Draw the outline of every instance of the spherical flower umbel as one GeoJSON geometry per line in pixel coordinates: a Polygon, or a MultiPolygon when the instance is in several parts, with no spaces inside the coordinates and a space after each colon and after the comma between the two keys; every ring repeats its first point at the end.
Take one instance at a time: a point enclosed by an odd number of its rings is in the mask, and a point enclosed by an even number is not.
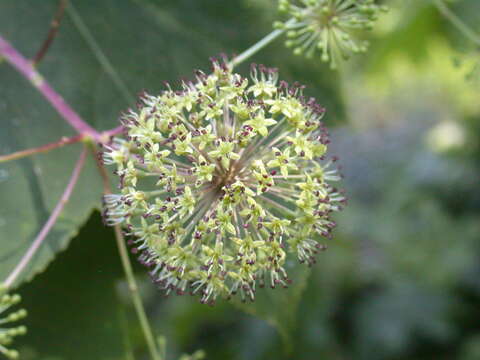
{"type": "Polygon", "coordinates": [[[125,139],[116,139],[107,147],[103,155],[105,163],[117,165],[121,193],[105,196],[105,220],[109,225],[121,224],[131,238],[132,252],[138,253],[140,261],[149,267],[152,280],[168,292],[199,294],[203,303],[213,303],[218,296],[228,298],[238,292],[243,299],[254,299],[257,285],[263,287],[266,282],[273,288],[278,285],[286,287],[290,281],[285,270],[285,263],[295,257],[302,263],[313,264],[315,254],[326,247],[318,241],[329,236],[336,223],[330,218],[332,212],[339,210],[346,197],[330,183],[340,179],[331,159],[326,159],[328,133],[321,121],[325,110],[312,98],[304,98],[302,86],[279,81],[276,69],[252,65],[250,80],[233,72],[226,61],[213,60],[213,72],[209,75],[197,70],[195,81],[183,82],[181,90],[175,91],[167,83],[167,90],[158,96],[142,94],[136,111],[131,110],[122,116],[125,133],[125,139]]]}
{"type": "Polygon", "coordinates": [[[13,327],[11,326],[3,327],[10,323],[15,322],[25,317],[27,314],[26,310],[22,309],[6,314],[7,310],[11,307],[19,303],[21,299],[19,295],[13,295],[5,294],[5,290],[0,289],[0,353],[11,359],[17,359],[19,355],[18,351],[7,348],[12,342],[15,337],[26,333],[26,327],[22,325],[13,327]]]}
{"type": "Polygon", "coordinates": [[[330,62],[331,68],[337,68],[340,60],[349,58],[352,53],[366,52],[368,42],[356,40],[356,33],[360,30],[370,30],[377,19],[380,11],[385,11],[387,7],[376,5],[374,0],[279,0],[279,10],[289,14],[292,19],[286,22],[277,22],[273,24],[278,28],[286,30],[288,39],[285,44],[294,49],[294,53],[298,55],[303,54],[308,57],[312,57],[317,51],[321,53],[321,59],[325,62],[330,62]]]}

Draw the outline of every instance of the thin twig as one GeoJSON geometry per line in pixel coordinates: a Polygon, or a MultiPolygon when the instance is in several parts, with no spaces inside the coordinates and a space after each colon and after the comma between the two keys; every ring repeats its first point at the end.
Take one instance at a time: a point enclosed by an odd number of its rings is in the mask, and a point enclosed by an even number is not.
{"type": "Polygon", "coordinates": [[[2,37],[0,35],[0,57],[2,56],[34,86],[50,103],[64,119],[67,122],[81,134],[87,135],[97,141],[101,141],[101,135],[83,120],[46,81],[36,69],[32,66],[30,62],[26,59],[2,37]]]}
{"type": "MultiPolygon", "coordinates": [[[[121,261],[125,274],[129,290],[131,294],[134,306],[152,358],[154,360],[163,360],[158,350],[151,327],[148,321],[139,290],[135,278],[122,231],[119,225],[114,225],[114,231],[117,245],[121,261]]],[[[93,155],[95,159],[103,182],[104,194],[106,195],[112,193],[109,179],[105,168],[97,155],[95,145],[92,146],[93,155]]]]}
{"type": "Polygon", "coordinates": [[[81,141],[87,137],[82,134],[71,137],[63,137],[58,141],[33,148],[19,151],[6,155],[0,156],[0,163],[18,159],[32,155],[40,153],[47,152],[51,150],[65,146],[65,145],[77,143],[81,141]]]}
{"type": "Polygon", "coordinates": [[[4,282],[4,286],[8,288],[12,286],[20,274],[29,263],[46,238],[69,199],[76,184],[86,159],[87,149],[84,147],[77,161],[69,181],[59,201],[55,207],[47,221],[20,261],[4,282]]]}
{"type": "MultiPolygon", "coordinates": [[[[19,159],[25,157],[45,152],[68,145],[80,142],[85,140],[89,137],[84,134],[80,134],[73,137],[63,137],[58,141],[33,148],[19,151],[6,155],[0,156],[0,163],[19,159]]],[[[124,129],[123,126],[119,126],[106,131],[105,131],[100,134],[99,142],[104,143],[110,141],[111,137],[122,133],[124,129]]]]}
{"type": "Polygon", "coordinates": [[[442,15],[446,18],[466,37],[480,47],[480,35],[478,34],[471,28],[460,19],[456,14],[452,12],[449,8],[444,2],[443,0],[435,0],[434,3],[442,15]]]}
{"type": "Polygon", "coordinates": [[[68,0],[59,0],[56,12],[52,21],[51,22],[49,31],[47,37],[32,61],[32,64],[35,66],[41,61],[48,50],[54,39],[57,33],[64,14],[64,11],[68,0]]]}

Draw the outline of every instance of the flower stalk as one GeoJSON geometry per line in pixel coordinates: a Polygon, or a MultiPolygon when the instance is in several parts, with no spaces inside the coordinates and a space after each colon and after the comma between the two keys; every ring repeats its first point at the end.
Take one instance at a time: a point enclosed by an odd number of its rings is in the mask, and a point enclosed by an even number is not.
{"type": "MultiPolygon", "coordinates": [[[[128,255],[128,251],[120,225],[114,225],[114,233],[116,242],[125,276],[132,299],[133,304],[143,332],[152,360],[160,360],[164,359],[159,350],[156,344],[152,329],[148,321],[139,290],[133,271],[131,263],[128,255]]],[[[93,154],[96,160],[97,166],[103,182],[104,195],[108,196],[112,193],[109,178],[103,163],[99,159],[95,147],[92,147],[93,154]]]]}
{"type": "MultiPolygon", "coordinates": [[[[232,69],[238,65],[242,63],[248,59],[256,53],[272,42],[284,33],[286,29],[282,28],[283,29],[276,29],[246,50],[234,58],[229,64],[232,69]]],[[[293,26],[296,20],[292,19],[288,21],[287,20],[286,25],[293,26]]]]}

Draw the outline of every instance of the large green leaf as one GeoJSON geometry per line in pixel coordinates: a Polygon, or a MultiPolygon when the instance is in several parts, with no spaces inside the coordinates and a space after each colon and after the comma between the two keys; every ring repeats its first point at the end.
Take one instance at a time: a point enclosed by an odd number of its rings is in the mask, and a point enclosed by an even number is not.
{"type": "MultiPolygon", "coordinates": [[[[0,165],[0,171],[2,175],[0,186],[0,196],[2,203],[0,210],[0,279],[4,280],[17,264],[41,229],[64,190],[81,150],[80,144],[46,155],[40,155],[0,165]]],[[[22,89],[13,86],[0,89],[0,98],[11,100],[2,113],[2,129],[0,133],[1,153],[7,153],[48,142],[71,132],[43,102],[33,90],[26,87],[22,89]],[[29,99],[27,103],[19,104],[17,97],[29,99]],[[46,116],[32,122],[41,112],[46,116]],[[49,116],[53,121],[48,121],[49,116]]],[[[77,233],[79,228],[87,219],[93,206],[98,204],[101,193],[101,184],[97,175],[94,162],[89,158],[71,199],[58,219],[57,224],[47,237],[37,253],[15,283],[30,279],[38,272],[43,270],[56,254],[67,246],[69,239],[77,233]]],[[[18,76],[4,66],[0,70],[0,77],[7,80],[14,76],[16,82],[22,81],[18,76]]]]}
{"type": "MultiPolygon", "coordinates": [[[[271,26],[261,22],[262,14],[242,1],[231,1],[219,7],[217,1],[192,1],[118,0],[90,1],[71,1],[55,41],[39,67],[39,71],[88,123],[102,131],[116,126],[118,114],[133,103],[134,95],[144,88],[153,93],[160,91],[164,79],[178,84],[177,78],[191,77],[195,68],[209,69],[209,56],[224,52],[229,54],[238,53],[255,42],[271,30],[271,26]]],[[[79,152],[79,145],[0,166],[4,176],[0,188],[3,204],[0,210],[2,229],[0,236],[1,252],[0,279],[5,278],[25,252],[60,197],[79,152]]],[[[4,154],[54,141],[65,135],[75,134],[36,91],[9,66],[4,61],[0,66],[2,85],[0,89],[0,117],[2,125],[0,154],[4,154]]],[[[30,278],[45,267],[58,251],[65,248],[93,208],[99,205],[101,185],[92,160],[87,165],[71,200],[54,229],[28,269],[22,275],[19,282],[30,278]]],[[[0,2],[0,33],[27,57],[33,57],[46,35],[57,1],[53,0],[33,2],[28,0],[0,2]]],[[[342,112],[337,96],[336,76],[324,76],[319,66],[309,70],[303,65],[304,59],[295,58],[279,42],[251,60],[281,68],[282,79],[306,81],[310,88],[305,95],[316,96],[331,110],[330,120],[337,119],[342,112]]]]}

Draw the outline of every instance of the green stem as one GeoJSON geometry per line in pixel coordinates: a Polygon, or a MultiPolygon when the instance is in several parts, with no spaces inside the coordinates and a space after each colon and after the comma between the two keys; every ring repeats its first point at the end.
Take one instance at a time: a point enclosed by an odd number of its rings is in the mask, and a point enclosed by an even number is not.
{"type": "MultiPolygon", "coordinates": [[[[115,237],[122,265],[128,286],[137,315],[151,356],[152,360],[163,360],[163,359],[158,350],[152,330],[148,321],[139,290],[138,286],[136,282],[125,241],[122,231],[119,225],[115,225],[114,228],[115,237]]],[[[104,166],[98,159],[96,155],[96,148],[92,147],[93,154],[97,162],[98,168],[103,181],[104,194],[111,194],[110,180],[104,166]]]]}
{"type": "Polygon", "coordinates": [[[134,275],[125,242],[122,232],[119,225],[115,225],[114,229],[116,241],[127,282],[132,298],[135,309],[143,332],[148,346],[151,357],[154,360],[163,360],[159,353],[155,342],[152,330],[148,321],[139,290],[134,275]]]}
{"type": "Polygon", "coordinates": [[[437,8],[443,16],[449,20],[463,35],[476,44],[480,46],[480,35],[478,34],[466,24],[454,13],[446,5],[443,0],[435,0],[434,3],[437,8]]]}
{"type": "Polygon", "coordinates": [[[249,48],[236,57],[231,61],[229,65],[233,68],[246,60],[266,46],[285,32],[289,26],[295,23],[296,21],[295,19],[291,19],[285,23],[283,29],[276,29],[249,48]]]}

